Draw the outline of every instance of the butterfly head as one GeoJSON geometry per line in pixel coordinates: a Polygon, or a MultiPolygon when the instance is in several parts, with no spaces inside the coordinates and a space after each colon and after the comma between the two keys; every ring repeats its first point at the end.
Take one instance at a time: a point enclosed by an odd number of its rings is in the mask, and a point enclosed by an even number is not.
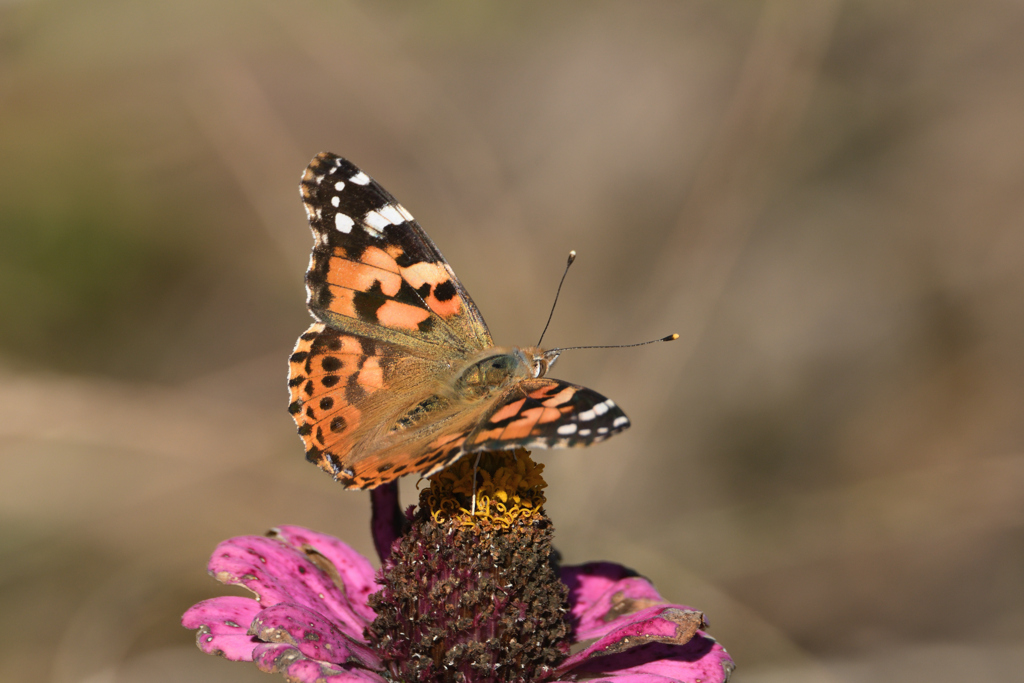
{"type": "Polygon", "coordinates": [[[527,356],[532,359],[533,377],[536,378],[544,377],[551,367],[556,362],[560,355],[561,350],[556,349],[554,350],[546,351],[537,347],[531,347],[523,350],[527,356]]]}

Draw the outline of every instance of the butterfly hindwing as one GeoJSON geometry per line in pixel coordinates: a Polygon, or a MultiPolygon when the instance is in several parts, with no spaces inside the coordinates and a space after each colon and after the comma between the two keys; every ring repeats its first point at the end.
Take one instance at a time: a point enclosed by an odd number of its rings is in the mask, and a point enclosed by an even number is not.
{"type": "Polygon", "coordinates": [[[590,389],[552,378],[536,378],[522,381],[510,389],[497,401],[486,418],[466,441],[464,447],[465,451],[497,450],[518,447],[553,448],[586,446],[603,440],[627,428],[630,423],[624,413],[613,401],[590,389]]]}
{"type": "Polygon", "coordinates": [[[595,391],[557,379],[537,378],[518,382],[496,399],[469,405],[457,413],[437,411],[435,427],[424,438],[399,442],[390,447],[352,461],[347,474],[350,488],[372,487],[412,471],[427,477],[449,466],[464,455],[487,450],[505,450],[518,447],[533,448],[561,448],[586,446],[603,440],[627,428],[630,421],[616,404],[595,391]]]}
{"type": "Polygon", "coordinates": [[[354,447],[356,435],[365,416],[359,405],[368,394],[383,388],[383,372],[372,342],[328,328],[322,323],[315,323],[300,337],[290,358],[289,372],[290,412],[295,420],[306,447],[307,459],[338,477],[344,468],[343,457],[354,447]]]}
{"type": "Polygon", "coordinates": [[[300,187],[315,242],[306,276],[308,307],[315,317],[335,328],[402,344],[417,352],[439,354],[443,349],[466,353],[490,347],[492,342],[483,318],[443,256],[405,208],[381,186],[346,159],[323,152],[313,159],[303,176],[300,187]]]}
{"type": "Polygon", "coordinates": [[[431,372],[424,367],[425,361],[406,355],[388,343],[344,333],[316,322],[299,338],[290,360],[290,411],[306,446],[306,456],[348,488],[371,488],[407,473],[438,469],[454,461],[462,452],[462,444],[479,423],[490,402],[482,402],[474,406],[454,406],[432,391],[440,385],[430,380],[431,372]]]}
{"type": "Polygon", "coordinates": [[[354,461],[350,466],[351,479],[339,478],[348,488],[372,488],[405,474],[412,473],[428,476],[450,465],[466,453],[463,447],[465,440],[477,427],[481,411],[469,411],[455,417],[456,424],[448,424],[425,439],[400,442],[390,447],[354,461]]]}

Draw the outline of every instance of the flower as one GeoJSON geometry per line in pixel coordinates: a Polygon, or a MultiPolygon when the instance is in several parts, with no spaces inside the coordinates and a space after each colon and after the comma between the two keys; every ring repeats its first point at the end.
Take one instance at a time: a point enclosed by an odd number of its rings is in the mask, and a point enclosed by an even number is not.
{"type": "Polygon", "coordinates": [[[197,642],[201,650],[237,661],[252,661],[263,671],[280,673],[294,683],[339,683],[351,681],[567,681],[593,679],[632,683],[667,681],[714,683],[727,681],[734,664],[723,648],[701,630],[706,626],[702,612],[665,601],[650,582],[620,565],[606,562],[556,568],[551,561],[551,524],[542,511],[540,468],[523,451],[482,458],[484,486],[465,489],[465,473],[474,466],[452,467],[433,478],[415,513],[411,508],[402,525],[389,519],[387,528],[406,530],[391,546],[380,573],[376,577],[369,561],[336,538],[295,526],[281,526],[265,536],[240,536],[220,543],[211,557],[208,570],[219,582],[247,587],[257,597],[223,596],[197,603],[182,616],[184,627],[198,630],[197,642]],[[466,508],[475,492],[477,503],[466,508]]]}

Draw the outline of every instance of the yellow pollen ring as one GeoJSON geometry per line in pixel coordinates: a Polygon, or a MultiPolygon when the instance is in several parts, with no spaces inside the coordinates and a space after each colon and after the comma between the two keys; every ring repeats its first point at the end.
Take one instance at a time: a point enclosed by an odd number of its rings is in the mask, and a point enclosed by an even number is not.
{"type": "Polygon", "coordinates": [[[430,477],[430,487],[422,493],[421,504],[426,506],[434,522],[439,525],[449,522],[462,527],[481,525],[505,529],[521,522],[528,522],[539,516],[545,500],[543,491],[547,484],[541,475],[544,466],[533,461],[525,449],[510,451],[482,452],[477,470],[475,514],[471,512],[474,489],[473,475],[476,455],[472,454],[463,457],[452,466],[430,477]]]}

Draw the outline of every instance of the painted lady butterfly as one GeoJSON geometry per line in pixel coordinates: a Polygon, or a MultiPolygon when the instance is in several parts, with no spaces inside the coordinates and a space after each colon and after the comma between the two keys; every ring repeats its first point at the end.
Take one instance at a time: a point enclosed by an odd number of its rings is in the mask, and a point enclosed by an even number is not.
{"type": "Polygon", "coordinates": [[[354,164],[331,153],[321,153],[311,161],[299,185],[315,241],[306,277],[308,309],[317,321],[300,337],[290,358],[290,409],[306,448],[307,459],[329,472],[347,488],[373,488],[408,473],[433,474],[468,453],[523,447],[541,448],[587,446],[628,428],[629,420],[614,402],[592,390],[543,376],[558,357],[558,350],[495,346],[481,314],[439,251],[405,208],[354,164]]]}

